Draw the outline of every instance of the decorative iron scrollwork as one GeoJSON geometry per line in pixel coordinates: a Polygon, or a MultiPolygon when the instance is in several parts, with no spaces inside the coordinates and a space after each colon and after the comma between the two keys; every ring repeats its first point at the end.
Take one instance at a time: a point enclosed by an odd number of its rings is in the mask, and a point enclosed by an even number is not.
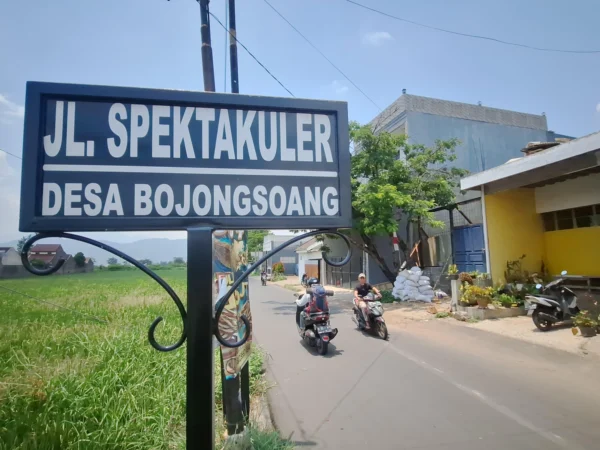
{"type": "Polygon", "coordinates": [[[180,299],[172,288],[158,275],[150,269],[135,259],[124,253],[110,246],[89,238],[83,236],[67,233],[57,232],[59,233],[41,233],[37,234],[28,240],[24,245],[21,252],[21,260],[24,267],[31,273],[35,275],[45,276],[53,274],[61,268],[65,262],[64,258],[60,260],[53,266],[46,269],[40,269],[33,267],[28,257],[28,253],[32,245],[39,240],[47,238],[66,238],[86,243],[104,250],[117,256],[130,263],[150,277],[155,281],[167,292],[178,308],[182,321],[182,331],[179,340],[174,344],[166,346],[159,344],[156,340],[154,335],[157,325],[164,319],[160,316],[155,319],[149,327],[148,336],[149,343],[157,350],[163,352],[172,351],[182,346],[186,339],[186,311],[184,306],[180,299]]]}
{"type": "Polygon", "coordinates": [[[350,260],[352,255],[351,244],[347,236],[336,230],[315,230],[297,236],[280,245],[262,257],[248,268],[232,285],[224,296],[216,303],[215,308],[214,328],[213,333],[220,344],[226,347],[235,348],[244,345],[249,338],[251,333],[251,329],[249,321],[245,315],[241,315],[240,319],[245,325],[245,333],[243,338],[237,342],[229,342],[221,336],[218,325],[221,314],[228,300],[249,275],[265,261],[285,248],[292,244],[308,237],[320,235],[334,235],[343,239],[346,244],[348,249],[346,257],[342,261],[338,262],[329,260],[325,252],[322,253],[322,257],[328,265],[339,267],[346,265],[350,260]]]}
{"type": "MultiPolygon", "coordinates": [[[[186,339],[187,334],[187,315],[184,305],[173,289],[156,273],[132,257],[108,245],[87,237],[68,233],[55,232],[51,233],[39,233],[30,238],[24,245],[21,252],[21,261],[26,270],[35,275],[42,276],[50,275],[58,271],[65,264],[65,259],[60,259],[54,266],[44,269],[35,268],[29,260],[28,253],[34,243],[42,239],[51,238],[65,238],[82,242],[104,250],[132,264],[158,283],[169,295],[177,307],[182,321],[182,330],[180,338],[176,343],[166,346],[159,344],[154,337],[156,328],[163,318],[159,316],[151,324],[148,331],[148,339],[153,348],[162,352],[172,351],[182,346],[186,339]]],[[[299,235],[280,245],[262,257],[248,268],[232,285],[228,291],[216,304],[213,329],[213,333],[220,344],[229,348],[235,348],[244,345],[250,336],[251,328],[248,318],[244,315],[240,316],[240,320],[244,323],[246,331],[243,338],[237,342],[229,342],[222,337],[219,331],[218,324],[224,308],[228,300],[248,276],[265,261],[292,244],[308,237],[320,235],[334,235],[343,239],[347,246],[348,250],[346,257],[340,262],[330,261],[324,251],[322,257],[328,265],[338,267],[343,266],[349,262],[352,255],[350,240],[345,235],[336,230],[316,230],[299,235]]]]}

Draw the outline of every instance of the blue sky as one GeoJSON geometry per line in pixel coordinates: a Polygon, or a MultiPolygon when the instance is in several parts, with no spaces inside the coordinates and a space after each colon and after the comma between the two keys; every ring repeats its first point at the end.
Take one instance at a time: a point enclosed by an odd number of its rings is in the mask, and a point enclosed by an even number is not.
{"type": "MultiPolygon", "coordinates": [[[[532,113],[546,112],[550,130],[579,137],[600,129],[600,54],[579,55],[539,52],[441,33],[393,20],[359,8],[343,0],[270,0],[274,6],[302,31],[382,108],[394,101],[405,87],[411,94],[435,97],[532,113]]],[[[20,155],[22,143],[22,115],[26,80],[31,80],[201,90],[203,85],[200,55],[199,10],[195,0],[55,0],[1,1],[0,19],[0,148],[20,155]]],[[[597,1],[523,0],[464,0],[448,1],[360,0],[371,7],[434,26],[539,46],[569,49],[600,49],[600,32],[597,27],[600,5],[597,1]]],[[[268,7],[263,0],[237,0],[238,38],[298,97],[348,100],[351,119],[367,122],[379,111],[268,7]]],[[[0,154],[0,242],[17,237],[17,213],[20,160],[0,154]]],[[[289,95],[240,48],[239,53],[241,93],[283,96],[289,95]]],[[[213,20],[212,31],[217,90],[224,91],[225,31],[213,20]]],[[[211,0],[211,10],[223,21],[226,0],[211,0]]],[[[125,234],[118,239],[131,239],[133,235],[125,234]]]]}

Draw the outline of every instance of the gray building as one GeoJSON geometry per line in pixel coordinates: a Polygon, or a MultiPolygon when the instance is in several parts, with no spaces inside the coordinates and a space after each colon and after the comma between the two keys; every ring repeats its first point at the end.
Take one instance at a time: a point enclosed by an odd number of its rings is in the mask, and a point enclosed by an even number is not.
{"type": "MultiPolygon", "coordinates": [[[[407,134],[410,143],[431,146],[438,140],[459,139],[461,143],[456,148],[456,159],[452,164],[456,167],[466,169],[471,173],[480,172],[505,163],[509,160],[523,156],[522,149],[530,142],[552,142],[559,138],[569,138],[548,130],[546,116],[542,114],[531,114],[419,96],[404,94],[370,122],[375,130],[381,130],[396,134],[407,134]]],[[[436,218],[446,224],[442,229],[428,227],[418,230],[399,222],[398,235],[410,246],[421,241],[419,256],[422,266],[430,268],[430,274],[437,276],[447,264],[456,263],[460,270],[472,270],[487,271],[485,261],[481,207],[479,191],[457,196],[457,205],[436,212],[436,218]]],[[[371,282],[378,283],[388,281],[378,267],[369,260],[367,269],[371,282]]],[[[388,238],[378,239],[378,249],[385,259],[391,261],[393,249],[388,238]]]]}
{"type": "MultiPolygon", "coordinates": [[[[271,268],[276,262],[282,262],[284,266],[285,274],[290,275],[298,275],[298,255],[295,250],[307,240],[302,240],[292,244],[281,251],[271,258],[267,259],[266,264],[266,268],[271,268]]],[[[272,250],[278,246],[297,236],[293,234],[285,235],[279,235],[269,234],[264,237],[263,242],[263,252],[266,253],[272,250]]]]}

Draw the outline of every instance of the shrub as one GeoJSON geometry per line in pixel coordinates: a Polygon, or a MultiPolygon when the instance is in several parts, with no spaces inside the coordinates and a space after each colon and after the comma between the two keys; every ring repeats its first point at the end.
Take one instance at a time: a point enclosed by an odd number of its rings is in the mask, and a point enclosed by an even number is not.
{"type": "Polygon", "coordinates": [[[469,273],[463,272],[459,274],[459,281],[460,279],[461,283],[465,283],[465,282],[471,285],[473,284],[473,280],[472,276],[469,273]]]}
{"type": "Polygon", "coordinates": [[[477,298],[491,298],[493,292],[493,288],[487,286],[486,288],[474,285],[470,285],[466,283],[461,287],[462,295],[461,300],[471,305],[477,304],[477,298]]]}
{"type": "Polygon", "coordinates": [[[458,274],[458,268],[456,264],[451,264],[448,269],[448,274],[450,275],[454,275],[458,274]]]}
{"type": "Polygon", "coordinates": [[[574,317],[573,322],[577,327],[598,327],[598,321],[593,318],[588,311],[582,311],[574,317]]]}
{"type": "Polygon", "coordinates": [[[446,311],[440,311],[442,312],[437,312],[435,316],[437,318],[446,318],[450,316],[450,313],[446,311]]]}
{"type": "Polygon", "coordinates": [[[272,265],[272,272],[275,274],[279,273],[280,274],[284,274],[284,266],[282,262],[278,262],[272,265]]]}
{"type": "Polygon", "coordinates": [[[383,303],[392,303],[396,300],[395,299],[392,294],[391,291],[384,290],[380,292],[382,296],[380,300],[383,303]]]}
{"type": "Polygon", "coordinates": [[[514,297],[510,295],[506,294],[501,294],[497,299],[500,304],[505,307],[508,308],[512,307],[513,303],[518,303],[518,300],[514,297]]]}

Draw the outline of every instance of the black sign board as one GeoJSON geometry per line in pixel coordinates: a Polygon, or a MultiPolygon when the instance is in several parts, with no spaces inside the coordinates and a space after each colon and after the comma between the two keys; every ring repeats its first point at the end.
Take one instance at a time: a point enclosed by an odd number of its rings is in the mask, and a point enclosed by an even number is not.
{"type": "Polygon", "coordinates": [[[181,91],[29,82],[27,87],[20,222],[20,231],[174,230],[197,226],[226,229],[342,228],[351,226],[350,173],[347,103],[337,102],[181,91]]]}

